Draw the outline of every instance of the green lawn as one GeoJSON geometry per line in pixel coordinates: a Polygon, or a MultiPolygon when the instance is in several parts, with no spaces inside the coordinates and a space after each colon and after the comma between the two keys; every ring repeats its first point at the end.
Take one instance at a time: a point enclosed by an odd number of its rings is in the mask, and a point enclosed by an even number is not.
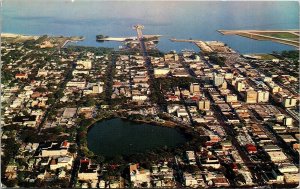
{"type": "Polygon", "coordinates": [[[285,32],[280,32],[278,33],[260,33],[258,34],[269,36],[283,39],[298,40],[299,40],[299,37],[296,35],[291,33],[285,32]]]}
{"type": "MultiPolygon", "coordinates": [[[[293,35],[291,36],[297,36],[293,34],[282,33],[272,33],[273,36],[270,36],[270,33],[266,33],[268,32],[264,33],[252,33],[255,34],[259,34],[262,36],[253,35],[246,33],[238,33],[237,35],[244,37],[245,37],[256,40],[263,40],[272,41],[280,43],[284,42],[281,40],[285,39],[289,39],[287,38],[282,38],[283,35],[291,37],[289,36],[293,35]],[[278,36],[278,39],[272,39],[268,37],[275,37],[274,34],[280,35],[281,37],[280,39],[278,36]]],[[[291,42],[286,42],[286,44],[294,46],[299,46],[299,38],[290,38],[291,42]]]]}
{"type": "Polygon", "coordinates": [[[262,60],[270,60],[275,59],[277,58],[272,55],[268,54],[253,54],[256,56],[260,56],[262,60]]]}

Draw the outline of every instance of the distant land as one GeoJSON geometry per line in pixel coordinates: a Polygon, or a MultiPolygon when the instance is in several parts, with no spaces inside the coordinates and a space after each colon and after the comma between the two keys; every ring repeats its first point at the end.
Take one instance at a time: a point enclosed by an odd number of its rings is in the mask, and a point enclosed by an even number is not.
{"type": "Polygon", "coordinates": [[[218,30],[221,34],[226,35],[237,35],[248,38],[256,40],[269,41],[271,41],[288,45],[293,46],[299,49],[299,30],[218,30]]]}
{"type": "Polygon", "coordinates": [[[29,35],[10,33],[1,33],[1,37],[3,41],[12,42],[16,43],[21,42],[31,41],[41,45],[41,47],[51,47],[56,46],[63,47],[69,42],[75,42],[84,40],[84,37],[82,36],[73,36],[69,37],[63,36],[59,36],[39,35],[29,35]]]}

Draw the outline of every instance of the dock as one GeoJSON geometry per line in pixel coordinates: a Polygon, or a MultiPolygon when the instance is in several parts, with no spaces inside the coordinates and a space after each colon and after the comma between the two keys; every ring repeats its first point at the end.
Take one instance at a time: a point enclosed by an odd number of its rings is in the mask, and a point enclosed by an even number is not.
{"type": "MultiPolygon", "coordinates": [[[[135,37],[106,37],[101,39],[97,39],[97,41],[113,41],[122,42],[129,41],[138,40],[138,38],[134,36],[135,37]]],[[[143,35],[143,38],[148,39],[154,38],[158,38],[162,36],[163,35],[143,35]]]]}
{"type": "Polygon", "coordinates": [[[60,48],[64,48],[69,42],[75,42],[82,41],[86,38],[82,37],[67,37],[65,41],[64,41],[60,47],[60,48]]]}
{"type": "Polygon", "coordinates": [[[199,48],[200,48],[201,51],[206,52],[213,52],[213,51],[209,45],[207,45],[207,43],[201,40],[185,39],[181,39],[171,38],[170,40],[173,42],[186,42],[193,43],[199,48]]]}

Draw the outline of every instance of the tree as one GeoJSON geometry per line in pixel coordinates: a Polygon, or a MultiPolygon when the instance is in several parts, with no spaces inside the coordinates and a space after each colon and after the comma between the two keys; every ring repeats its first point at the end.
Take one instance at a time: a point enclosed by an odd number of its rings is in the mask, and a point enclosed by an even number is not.
{"type": "Polygon", "coordinates": [[[53,133],[54,134],[59,134],[65,130],[61,127],[63,126],[58,126],[54,128],[53,133]]]}
{"type": "Polygon", "coordinates": [[[56,94],[55,92],[55,96],[54,94],[55,98],[59,99],[63,97],[64,96],[63,91],[64,90],[59,90],[56,94]]]}
{"type": "Polygon", "coordinates": [[[7,185],[5,186],[12,188],[17,186],[18,182],[18,180],[16,179],[11,179],[7,180],[5,184],[7,185]]]}
{"type": "Polygon", "coordinates": [[[35,89],[37,90],[35,91],[42,93],[47,92],[47,89],[43,87],[39,87],[35,89]]]}
{"type": "Polygon", "coordinates": [[[112,160],[112,162],[121,164],[122,162],[123,164],[124,160],[122,156],[120,155],[115,156],[112,160]]]}
{"type": "Polygon", "coordinates": [[[193,165],[185,165],[182,170],[185,171],[186,171],[190,173],[194,173],[199,170],[197,166],[193,165]]]}
{"type": "Polygon", "coordinates": [[[148,187],[148,183],[146,182],[144,182],[140,185],[143,187],[148,187]]]}
{"type": "Polygon", "coordinates": [[[95,154],[91,151],[87,149],[87,154],[86,155],[90,158],[92,158],[94,155],[95,154]]]}
{"type": "Polygon", "coordinates": [[[55,103],[55,99],[53,98],[49,98],[47,102],[50,106],[51,105],[55,103]]]}
{"type": "Polygon", "coordinates": [[[84,103],[85,106],[89,107],[94,106],[96,102],[94,98],[88,98],[84,103]]]}
{"type": "Polygon", "coordinates": [[[16,131],[20,130],[21,126],[17,124],[10,124],[12,125],[8,125],[4,127],[1,128],[5,131],[9,131],[18,130],[16,131]]]}
{"type": "Polygon", "coordinates": [[[77,145],[76,144],[72,144],[71,146],[70,144],[69,151],[71,153],[76,153],[77,149],[77,145]]]}
{"type": "Polygon", "coordinates": [[[18,181],[21,182],[25,179],[25,173],[23,172],[18,172],[17,177],[18,181]]]}
{"type": "Polygon", "coordinates": [[[52,181],[51,182],[51,187],[58,188],[67,188],[69,186],[69,182],[68,179],[56,179],[52,181]]]}
{"type": "Polygon", "coordinates": [[[35,187],[41,188],[45,188],[45,182],[43,180],[39,179],[37,179],[35,183],[35,187]]]}
{"type": "Polygon", "coordinates": [[[242,174],[238,174],[236,177],[236,181],[239,181],[243,183],[246,183],[246,181],[243,175],[242,174]]]}
{"type": "Polygon", "coordinates": [[[105,161],[105,157],[100,155],[97,155],[96,158],[96,162],[99,164],[103,163],[105,161]]]}

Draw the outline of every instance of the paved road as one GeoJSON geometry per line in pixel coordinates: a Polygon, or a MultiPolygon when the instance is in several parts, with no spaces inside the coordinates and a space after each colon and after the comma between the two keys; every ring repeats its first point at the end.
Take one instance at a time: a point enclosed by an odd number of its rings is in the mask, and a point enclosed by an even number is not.
{"type": "Polygon", "coordinates": [[[76,183],[77,173],[79,169],[80,165],[80,158],[81,157],[77,156],[73,164],[73,166],[71,174],[70,182],[69,186],[70,188],[74,188],[76,183]]]}
{"type": "Polygon", "coordinates": [[[155,81],[154,72],[153,73],[153,68],[150,57],[149,58],[148,53],[146,47],[145,42],[143,38],[139,39],[141,49],[147,69],[150,80],[150,85],[152,89],[154,89],[155,90],[150,92],[152,93],[156,92],[162,98],[158,98],[157,104],[159,105],[159,112],[166,112],[167,110],[166,103],[164,103],[164,96],[159,88],[160,87],[156,85],[154,81],[155,81]],[[161,101],[163,102],[158,102],[161,101]]]}
{"type": "MultiPolygon", "coordinates": [[[[37,129],[38,129],[38,134],[40,134],[42,130],[44,124],[48,117],[49,112],[53,110],[53,109],[60,99],[61,98],[56,98],[54,103],[49,106],[46,111],[37,129]]],[[[59,90],[53,95],[56,96],[54,95],[60,92],[60,91],[65,89],[67,82],[70,80],[72,73],[76,66],[76,65],[73,61],[72,66],[67,72],[65,75],[65,77],[63,81],[60,85],[59,90]]]]}
{"type": "Polygon", "coordinates": [[[110,105],[111,100],[112,90],[113,81],[113,77],[114,75],[112,73],[115,67],[115,60],[116,62],[115,57],[116,59],[115,55],[111,55],[113,56],[110,64],[108,65],[106,73],[107,73],[107,76],[105,84],[105,95],[106,103],[107,101],[110,105]]]}

